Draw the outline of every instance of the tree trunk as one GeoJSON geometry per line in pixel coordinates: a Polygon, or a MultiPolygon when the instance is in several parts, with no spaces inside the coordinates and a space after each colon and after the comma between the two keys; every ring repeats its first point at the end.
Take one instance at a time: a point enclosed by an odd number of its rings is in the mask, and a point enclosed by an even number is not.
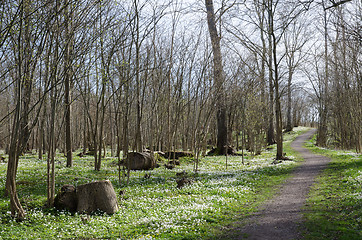
{"type": "Polygon", "coordinates": [[[264,130],[267,134],[267,144],[269,143],[268,138],[269,134],[268,133],[269,126],[268,125],[269,114],[268,116],[268,108],[267,104],[268,102],[268,96],[265,91],[266,89],[266,79],[265,72],[267,64],[267,49],[264,34],[265,29],[264,24],[265,11],[265,7],[263,7],[261,12],[259,16],[260,22],[260,30],[262,45],[262,49],[261,70],[260,74],[261,94],[261,99],[263,110],[263,121],[264,127],[263,125],[264,130]]]}
{"type": "Polygon", "coordinates": [[[135,16],[136,37],[135,35],[136,64],[135,75],[136,79],[136,112],[137,114],[136,119],[135,140],[135,149],[141,153],[143,149],[142,145],[141,126],[142,116],[141,99],[141,95],[140,70],[140,50],[141,46],[140,39],[139,20],[138,1],[134,0],[135,16]]]}
{"type": "MultiPolygon", "coordinates": [[[[19,155],[17,151],[19,147],[17,138],[21,137],[18,134],[20,122],[20,99],[18,98],[17,106],[15,110],[15,114],[12,134],[9,152],[9,157],[7,170],[6,187],[6,191],[9,197],[10,197],[10,201],[11,215],[19,220],[23,220],[25,217],[25,212],[18,198],[16,187],[16,176],[19,158],[19,155]]],[[[18,95],[21,91],[19,88],[18,95]]]]}
{"type": "MultiPolygon", "coordinates": [[[[104,67],[104,64],[102,64],[103,66],[101,71],[102,77],[102,83],[101,98],[100,109],[101,113],[99,125],[99,136],[98,145],[99,143],[98,149],[98,159],[95,166],[95,170],[99,171],[101,169],[102,153],[103,142],[104,122],[106,108],[105,103],[105,96],[106,84],[107,78],[106,80],[106,75],[104,67]]],[[[96,155],[97,153],[97,152],[95,153],[96,155]]],[[[103,50],[102,53],[103,55],[103,50]]]]}
{"type": "Polygon", "coordinates": [[[288,100],[287,104],[287,119],[286,132],[288,132],[292,131],[293,127],[292,122],[292,95],[291,91],[292,77],[292,69],[289,69],[288,79],[287,90],[287,96],[288,100]]]}
{"type": "Polygon", "coordinates": [[[219,155],[225,155],[227,149],[228,141],[227,143],[228,138],[227,123],[227,119],[225,101],[224,85],[223,72],[222,59],[220,43],[220,38],[217,31],[214,11],[213,2],[212,0],[205,0],[205,4],[207,12],[207,17],[208,27],[212,45],[213,52],[214,72],[214,82],[216,98],[217,118],[217,147],[219,155]]]}
{"type": "Polygon", "coordinates": [[[21,102],[22,78],[20,78],[21,74],[17,80],[16,93],[16,99],[17,103],[14,112],[14,117],[12,130],[9,151],[9,157],[7,169],[6,188],[6,192],[10,198],[11,215],[19,220],[23,220],[25,216],[25,212],[21,205],[20,201],[19,201],[16,189],[16,176],[19,158],[19,151],[22,145],[19,140],[23,139],[22,138],[21,133],[24,132],[20,130],[21,122],[21,102]]]}
{"type": "Polygon", "coordinates": [[[30,137],[29,120],[29,107],[33,84],[31,73],[31,67],[32,61],[31,56],[33,55],[31,46],[30,19],[29,15],[30,13],[30,1],[24,1],[24,15],[21,17],[24,17],[24,28],[24,32],[21,37],[22,43],[18,44],[24,48],[19,51],[19,59],[20,65],[23,69],[23,71],[19,77],[22,78],[22,98],[21,96],[22,104],[22,109],[23,115],[20,121],[20,129],[21,133],[20,135],[21,147],[20,145],[21,152],[18,153],[21,154],[29,150],[28,141],[30,137]]]}
{"type": "Polygon", "coordinates": [[[25,217],[25,212],[19,200],[16,189],[16,178],[19,156],[26,148],[30,133],[28,126],[28,119],[30,96],[32,85],[30,78],[30,71],[29,67],[30,61],[28,53],[29,53],[30,49],[28,49],[30,41],[29,31],[30,25],[28,16],[30,11],[29,8],[29,1],[24,1],[24,3],[20,9],[19,32],[17,45],[18,49],[17,69],[17,75],[15,81],[15,88],[14,90],[15,96],[14,100],[16,104],[15,106],[10,143],[9,150],[9,156],[6,179],[6,187],[5,191],[10,198],[11,215],[19,220],[23,220],[25,217]]]}
{"type": "MultiPolygon", "coordinates": [[[[70,17],[70,13],[66,10],[67,18],[65,21],[66,25],[65,27],[66,31],[65,36],[67,44],[65,54],[65,68],[64,89],[64,93],[65,115],[65,131],[66,153],[67,160],[66,167],[72,167],[72,150],[71,127],[71,90],[70,83],[72,75],[71,66],[71,58],[72,50],[71,52],[72,44],[72,39],[70,35],[71,33],[71,24],[72,18],[70,17]]],[[[68,1],[64,4],[68,5],[68,1]]]]}
{"type": "MultiPolygon", "coordinates": [[[[49,48],[47,53],[48,55],[46,61],[46,70],[45,77],[50,83],[50,119],[48,133],[48,143],[47,166],[47,203],[48,207],[52,207],[54,203],[55,193],[55,164],[54,164],[56,148],[55,128],[57,100],[57,95],[58,67],[57,63],[59,56],[59,38],[60,32],[58,28],[54,33],[55,37],[55,41],[54,52],[53,49],[49,48]],[[49,59],[52,54],[53,60],[52,64],[49,64],[49,59]],[[50,73],[50,76],[47,75],[50,73]]],[[[57,9],[59,9],[59,4],[57,1],[57,9]]]]}
{"type": "MultiPolygon", "coordinates": [[[[325,68],[325,75],[323,83],[321,83],[321,96],[319,110],[319,120],[317,136],[317,145],[323,147],[325,147],[327,143],[327,105],[328,88],[329,74],[328,53],[328,35],[327,22],[328,22],[326,9],[324,12],[324,45],[325,68]]],[[[324,0],[323,3],[324,5],[324,0]]]]}
{"type": "Polygon", "coordinates": [[[64,82],[64,94],[65,114],[65,143],[67,159],[67,167],[72,167],[73,161],[72,146],[71,119],[70,114],[71,116],[71,108],[70,103],[71,105],[70,88],[70,77],[71,79],[70,72],[70,61],[69,50],[70,46],[69,45],[67,50],[68,54],[66,54],[66,64],[67,64],[66,68],[66,72],[64,82]]]}
{"type": "Polygon", "coordinates": [[[268,113],[269,111],[268,122],[269,124],[267,132],[267,144],[270,145],[276,144],[275,143],[274,122],[274,98],[273,67],[273,60],[272,47],[272,43],[271,22],[272,20],[270,14],[271,14],[269,9],[268,11],[269,25],[268,34],[269,50],[268,54],[269,60],[268,58],[269,76],[269,108],[268,113]]]}
{"type": "Polygon", "coordinates": [[[44,106],[44,112],[42,116],[39,124],[38,143],[38,159],[41,160],[43,159],[43,155],[44,137],[44,127],[46,112],[46,103],[44,106]]]}
{"type": "Polygon", "coordinates": [[[271,37],[272,37],[272,44],[274,68],[274,77],[275,99],[275,107],[276,129],[276,135],[277,151],[276,158],[277,160],[282,159],[283,155],[283,145],[282,124],[281,103],[280,99],[279,86],[278,64],[277,57],[277,49],[276,51],[277,46],[277,42],[274,30],[273,0],[270,1],[269,12],[269,25],[270,29],[269,29],[271,37]]]}

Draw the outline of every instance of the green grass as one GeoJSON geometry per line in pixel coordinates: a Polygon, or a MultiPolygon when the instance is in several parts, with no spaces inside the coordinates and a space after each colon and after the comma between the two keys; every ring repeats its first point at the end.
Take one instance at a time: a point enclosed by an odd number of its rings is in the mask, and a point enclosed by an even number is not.
{"type": "MultiPolygon", "coordinates": [[[[74,166],[70,168],[65,168],[65,158],[59,154],[57,158],[56,171],[56,188],[60,189],[63,184],[70,184],[77,185],[97,180],[110,179],[117,193],[122,189],[126,193],[117,197],[120,208],[118,213],[108,216],[101,213],[89,216],[89,220],[84,221],[85,216],[80,214],[71,214],[65,211],[59,211],[43,208],[46,200],[46,161],[37,160],[34,155],[26,155],[20,161],[17,178],[19,196],[27,212],[26,220],[18,223],[10,217],[9,208],[9,199],[4,197],[5,178],[0,178],[0,239],[149,239],[214,239],[223,236],[224,232],[233,228],[233,223],[254,212],[261,203],[272,196],[279,184],[285,181],[291,170],[300,163],[298,156],[294,155],[289,146],[290,142],[299,134],[307,130],[307,128],[298,128],[293,132],[285,135],[285,151],[292,161],[285,161],[280,164],[272,164],[275,153],[275,145],[271,151],[263,151],[261,155],[253,157],[248,153],[245,158],[246,165],[242,165],[241,156],[228,156],[228,169],[225,169],[225,157],[206,157],[202,159],[199,166],[200,170],[197,174],[192,173],[193,163],[188,159],[183,159],[180,166],[172,170],[168,170],[163,167],[148,171],[152,176],[148,179],[144,179],[145,171],[131,172],[130,185],[119,184],[117,170],[113,163],[116,159],[107,156],[102,163],[102,170],[98,172],[93,170],[93,157],[78,158],[74,154],[74,166]],[[181,189],[176,188],[176,173],[184,170],[188,172],[194,183],[181,189]]],[[[5,176],[6,172],[6,164],[0,164],[0,175],[5,176]]]]}
{"type": "Polygon", "coordinates": [[[314,240],[319,239],[339,239],[347,240],[362,239],[362,156],[349,151],[334,150],[319,148],[314,145],[316,139],[312,139],[306,146],[315,153],[327,156],[332,159],[327,169],[321,175],[312,189],[307,200],[306,211],[305,215],[306,221],[305,238],[314,240]]]}

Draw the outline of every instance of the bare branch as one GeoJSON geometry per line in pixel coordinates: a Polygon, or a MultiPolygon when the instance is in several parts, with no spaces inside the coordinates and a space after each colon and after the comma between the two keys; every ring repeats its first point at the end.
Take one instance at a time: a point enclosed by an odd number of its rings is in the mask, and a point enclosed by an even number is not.
{"type": "Polygon", "coordinates": [[[350,2],[353,0],[342,0],[338,2],[336,2],[332,0],[331,3],[332,1],[332,5],[328,7],[327,7],[323,10],[326,10],[337,7],[338,6],[344,4],[348,2],[350,2]]]}

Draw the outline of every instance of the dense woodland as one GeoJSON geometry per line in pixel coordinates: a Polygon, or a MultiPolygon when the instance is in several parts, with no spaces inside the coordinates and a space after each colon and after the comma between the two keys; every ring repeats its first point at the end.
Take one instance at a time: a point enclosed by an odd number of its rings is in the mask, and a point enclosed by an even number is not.
{"type": "Polygon", "coordinates": [[[255,155],[270,144],[278,144],[277,159],[283,158],[282,131],[291,131],[294,126],[309,125],[318,127],[317,142],[319,146],[362,151],[362,2],[357,0],[345,1],[320,0],[302,1],[270,0],[216,0],[196,1],[176,0],[148,1],[103,0],[61,1],[3,0],[0,5],[0,147],[8,156],[8,167],[6,189],[11,199],[11,213],[23,219],[24,212],[17,196],[15,180],[19,158],[25,152],[36,151],[39,158],[48,160],[49,205],[54,199],[54,164],[56,151],[63,152],[67,158],[66,166],[71,167],[73,152],[80,149],[83,153],[94,152],[94,170],[100,170],[106,149],[110,149],[113,157],[126,158],[128,152],[149,150],[154,151],[176,151],[181,150],[193,152],[196,160],[214,146],[221,155],[230,149],[247,149],[255,155]]]}

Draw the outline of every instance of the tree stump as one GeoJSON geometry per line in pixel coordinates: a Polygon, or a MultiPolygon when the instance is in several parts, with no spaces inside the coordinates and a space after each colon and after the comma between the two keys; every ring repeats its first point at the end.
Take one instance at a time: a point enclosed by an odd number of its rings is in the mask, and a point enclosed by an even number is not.
{"type": "Polygon", "coordinates": [[[188,185],[192,184],[192,180],[185,177],[180,178],[182,179],[178,179],[176,180],[177,184],[177,188],[181,189],[182,188],[187,185],[188,185]]]}
{"type": "Polygon", "coordinates": [[[81,185],[77,186],[77,198],[78,196],[77,212],[90,214],[95,211],[100,210],[105,212],[108,214],[112,214],[118,211],[117,197],[111,182],[108,179],[103,181],[99,181],[81,185]]]}
{"type": "Polygon", "coordinates": [[[54,200],[54,205],[57,209],[62,210],[67,210],[71,212],[75,212],[77,208],[77,197],[76,188],[72,185],[63,185],[59,193],[57,195],[54,200]]]}
{"type": "Polygon", "coordinates": [[[123,163],[126,168],[128,168],[128,163],[129,165],[130,170],[150,170],[155,168],[156,166],[156,162],[152,155],[153,154],[142,152],[131,152],[129,153],[128,154],[128,159],[123,163]]]}

